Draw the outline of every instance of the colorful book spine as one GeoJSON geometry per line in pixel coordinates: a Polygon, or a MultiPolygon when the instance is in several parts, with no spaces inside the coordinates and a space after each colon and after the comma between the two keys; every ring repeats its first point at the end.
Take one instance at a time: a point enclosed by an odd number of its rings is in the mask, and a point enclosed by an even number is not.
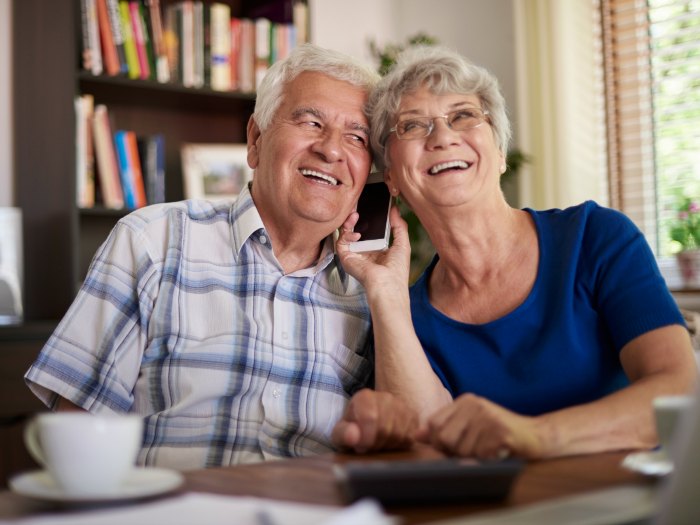
{"type": "Polygon", "coordinates": [[[130,163],[126,140],[126,131],[119,130],[114,133],[114,140],[118,163],[122,190],[126,207],[133,210],[137,207],[133,183],[132,165],[130,163]]]}
{"type": "Polygon", "coordinates": [[[107,8],[114,42],[120,67],[120,73],[124,74],[128,73],[128,66],[126,60],[124,45],[124,38],[118,4],[118,0],[107,0],[107,8]]]}
{"type": "Polygon", "coordinates": [[[165,40],[163,19],[159,0],[145,0],[147,4],[151,25],[151,34],[155,58],[156,77],[158,82],[165,83],[170,81],[170,69],[168,55],[168,47],[165,40]]]}
{"type": "Polygon", "coordinates": [[[131,170],[133,190],[135,202],[135,206],[139,208],[147,205],[147,199],[141,162],[138,149],[138,142],[135,132],[131,131],[126,131],[126,140],[128,156],[131,170]]]}
{"type": "Polygon", "coordinates": [[[192,4],[192,31],[193,39],[192,43],[193,55],[193,79],[192,86],[198,88],[204,86],[205,78],[205,59],[204,61],[205,50],[204,6],[202,1],[194,1],[192,4]]]}
{"type": "Polygon", "coordinates": [[[139,12],[143,35],[148,65],[150,73],[149,78],[155,80],[157,79],[156,68],[156,62],[153,38],[153,26],[149,10],[144,3],[144,0],[139,0],[139,12]]]}
{"type": "Polygon", "coordinates": [[[82,45],[82,63],[83,69],[89,71],[94,75],[100,75],[103,71],[102,53],[100,39],[99,24],[97,14],[96,0],[81,0],[82,45]]]}
{"type": "Polygon", "coordinates": [[[230,8],[227,4],[215,3],[210,6],[210,36],[211,42],[210,65],[211,76],[210,83],[212,89],[218,91],[227,91],[231,89],[231,68],[230,64],[231,42],[231,25],[230,8]]]}
{"type": "Polygon", "coordinates": [[[107,0],[96,0],[97,14],[99,26],[104,68],[108,75],[113,76],[119,74],[120,70],[119,60],[112,32],[107,5],[107,0]]]}
{"type": "Polygon", "coordinates": [[[149,204],[155,204],[165,202],[165,145],[163,135],[159,134],[137,138],[138,150],[142,168],[146,194],[146,199],[149,204]]]}
{"type": "Polygon", "coordinates": [[[92,124],[94,105],[93,95],[85,94],[75,98],[76,126],[76,203],[78,207],[85,208],[93,207],[95,203],[94,160],[92,124]]]}
{"type": "Polygon", "coordinates": [[[257,18],[255,21],[254,72],[255,86],[257,87],[268,70],[270,63],[270,52],[271,30],[272,26],[270,20],[266,18],[257,18]]]}
{"type": "Polygon", "coordinates": [[[230,26],[230,34],[231,46],[229,55],[230,59],[230,90],[240,90],[239,73],[239,61],[241,42],[241,20],[236,17],[231,17],[230,26]]]}
{"type": "Polygon", "coordinates": [[[141,77],[140,67],[136,47],[136,43],[133,35],[129,4],[128,0],[119,0],[119,8],[121,23],[124,39],[125,54],[128,67],[128,74],[129,78],[136,79],[141,77]]]}
{"type": "Polygon", "coordinates": [[[144,79],[148,79],[150,76],[150,67],[148,61],[143,27],[139,10],[139,1],[131,0],[129,3],[129,12],[133,37],[135,44],[137,57],[139,65],[139,78],[144,79]]]}
{"type": "Polygon", "coordinates": [[[238,82],[239,90],[243,92],[251,92],[255,90],[255,25],[252,19],[242,18],[240,28],[240,52],[238,56],[238,82]]]}
{"type": "Polygon", "coordinates": [[[121,188],[119,170],[107,107],[101,103],[94,107],[93,131],[95,150],[100,187],[104,206],[108,208],[120,209],[124,207],[123,193],[121,188]]]}

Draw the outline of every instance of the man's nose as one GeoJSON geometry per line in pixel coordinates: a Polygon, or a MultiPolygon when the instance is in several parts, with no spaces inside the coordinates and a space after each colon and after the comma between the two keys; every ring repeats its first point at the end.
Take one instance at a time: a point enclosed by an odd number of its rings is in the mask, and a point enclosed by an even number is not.
{"type": "Polygon", "coordinates": [[[335,162],[343,158],[343,149],[342,145],[343,135],[340,131],[328,130],[314,143],[313,150],[327,162],[335,162]]]}

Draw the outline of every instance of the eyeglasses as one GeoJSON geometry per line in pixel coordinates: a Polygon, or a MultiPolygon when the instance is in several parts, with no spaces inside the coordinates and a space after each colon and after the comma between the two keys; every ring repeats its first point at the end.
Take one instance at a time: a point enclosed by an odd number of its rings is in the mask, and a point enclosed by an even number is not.
{"type": "Polygon", "coordinates": [[[488,111],[484,111],[478,108],[462,108],[443,115],[431,117],[416,117],[399,121],[389,132],[395,132],[397,137],[402,140],[408,140],[419,139],[427,137],[431,134],[435,126],[435,119],[441,118],[445,120],[448,127],[454,131],[463,131],[478,127],[484,122],[488,121],[488,111]]]}

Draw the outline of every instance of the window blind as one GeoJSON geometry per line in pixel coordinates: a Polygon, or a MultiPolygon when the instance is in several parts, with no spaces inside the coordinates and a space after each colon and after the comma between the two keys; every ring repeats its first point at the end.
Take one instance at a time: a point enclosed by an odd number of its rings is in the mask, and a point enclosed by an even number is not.
{"type": "Polygon", "coordinates": [[[658,255],[669,255],[673,249],[668,236],[668,229],[675,216],[675,204],[680,194],[700,198],[700,0],[598,0],[600,5],[601,35],[604,67],[610,204],[628,215],[640,228],[658,255]]]}

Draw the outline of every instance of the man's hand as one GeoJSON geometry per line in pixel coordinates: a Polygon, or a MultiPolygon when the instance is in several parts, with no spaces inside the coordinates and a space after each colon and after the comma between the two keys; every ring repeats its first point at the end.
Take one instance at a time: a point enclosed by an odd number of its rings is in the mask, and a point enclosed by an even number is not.
{"type": "Polygon", "coordinates": [[[402,400],[388,392],[379,392],[365,388],[353,396],[342,419],[335,426],[332,433],[332,441],[337,448],[351,449],[358,453],[362,453],[374,451],[404,449],[409,448],[413,442],[413,433],[416,429],[418,421],[417,417],[402,400]]]}

